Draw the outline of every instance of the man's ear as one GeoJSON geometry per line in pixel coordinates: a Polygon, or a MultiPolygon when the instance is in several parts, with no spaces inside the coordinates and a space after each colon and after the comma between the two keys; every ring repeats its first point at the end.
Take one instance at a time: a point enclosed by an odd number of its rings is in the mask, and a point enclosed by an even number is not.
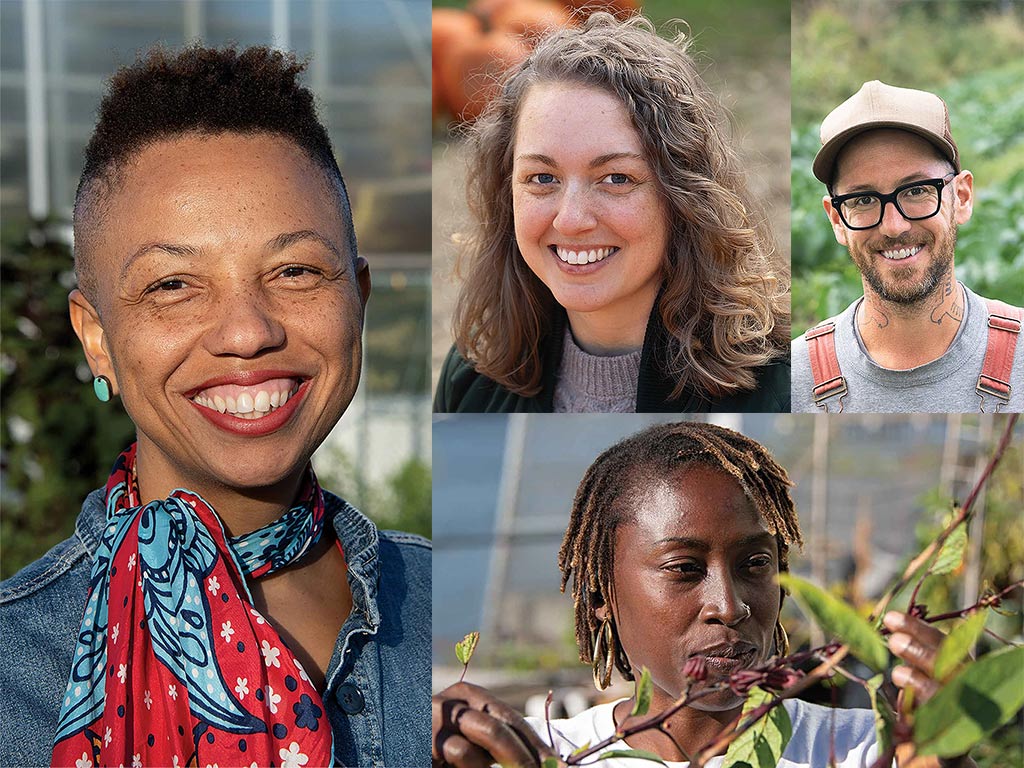
{"type": "Polygon", "coordinates": [[[848,246],[846,229],[843,225],[838,212],[832,205],[831,198],[828,194],[822,197],[823,206],[831,224],[837,242],[844,246],[848,246]]]}
{"type": "Polygon", "coordinates": [[[69,312],[71,323],[80,342],[93,375],[106,377],[110,383],[112,394],[118,394],[119,390],[114,369],[107,345],[105,334],[98,312],[94,306],[79,289],[73,289],[69,295],[69,312]]]}
{"type": "Polygon", "coordinates": [[[956,201],[955,220],[957,225],[962,225],[967,223],[971,218],[973,211],[973,174],[968,170],[962,170],[954,180],[956,201]]]}

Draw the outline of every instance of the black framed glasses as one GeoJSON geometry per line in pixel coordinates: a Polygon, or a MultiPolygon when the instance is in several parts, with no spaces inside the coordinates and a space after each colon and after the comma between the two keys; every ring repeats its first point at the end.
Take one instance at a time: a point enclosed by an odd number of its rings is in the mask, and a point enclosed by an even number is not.
{"type": "Polygon", "coordinates": [[[944,177],[911,182],[897,187],[891,194],[884,194],[871,190],[831,197],[832,207],[837,210],[844,225],[851,230],[864,230],[874,228],[882,222],[886,205],[892,203],[900,214],[907,220],[915,221],[930,218],[937,214],[941,206],[941,195],[943,189],[957,174],[951,173],[944,177]]]}

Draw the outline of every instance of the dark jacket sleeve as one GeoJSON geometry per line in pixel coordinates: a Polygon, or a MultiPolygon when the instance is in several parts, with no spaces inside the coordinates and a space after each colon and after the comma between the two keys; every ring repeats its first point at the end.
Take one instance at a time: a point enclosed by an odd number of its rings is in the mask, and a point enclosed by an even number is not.
{"type": "Polygon", "coordinates": [[[459,369],[466,364],[453,345],[446,356],[440,374],[433,401],[433,413],[448,413],[457,411],[457,402],[453,402],[452,392],[456,375],[459,369]]]}

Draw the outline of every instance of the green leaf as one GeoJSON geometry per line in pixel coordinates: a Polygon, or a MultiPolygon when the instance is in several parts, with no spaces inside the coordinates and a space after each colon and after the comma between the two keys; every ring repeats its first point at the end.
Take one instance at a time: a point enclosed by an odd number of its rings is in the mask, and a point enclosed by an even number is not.
{"type": "Polygon", "coordinates": [[[959,524],[945,540],[930,570],[932,575],[948,573],[959,567],[962,562],[967,542],[967,534],[966,521],[959,524]]]}
{"type": "Polygon", "coordinates": [[[789,590],[805,612],[812,616],[826,633],[837,638],[850,648],[851,653],[877,672],[881,672],[888,666],[889,654],[884,642],[868,622],[859,616],[853,608],[811,583],[791,574],[779,574],[778,579],[781,585],[789,590]]]}
{"type": "Polygon", "coordinates": [[[553,756],[547,756],[542,762],[542,768],[559,768],[559,761],[557,757],[553,756]]]}
{"type": "MultiPolygon", "coordinates": [[[[792,735],[792,726],[787,710],[780,704],[772,709],[731,743],[726,753],[723,765],[727,768],[775,768],[778,764],[782,754],[792,735]]],[[[775,697],[758,687],[753,687],[744,705],[742,723],[753,709],[769,702],[775,697]]]]}
{"type": "Polygon", "coordinates": [[[937,652],[934,665],[934,678],[939,681],[945,681],[966,656],[977,641],[983,631],[987,617],[987,611],[979,610],[953,629],[942,642],[937,652]]]}
{"type": "Polygon", "coordinates": [[[626,749],[628,750],[611,750],[600,754],[597,758],[597,763],[604,759],[621,758],[631,758],[656,762],[662,765],[667,765],[657,754],[644,750],[626,749]]]}
{"type": "Polygon", "coordinates": [[[464,639],[455,645],[455,651],[457,658],[462,665],[468,665],[477,645],[480,635],[479,631],[475,631],[465,635],[464,639]]]}
{"type": "Polygon", "coordinates": [[[1024,704],[1024,647],[1010,647],[987,655],[969,664],[917,710],[914,726],[914,740],[919,754],[951,757],[967,753],[970,748],[1001,725],[1011,719],[1024,704]]]}
{"type": "Polygon", "coordinates": [[[888,700],[879,691],[884,681],[884,675],[880,673],[866,681],[866,689],[871,701],[871,707],[874,712],[875,720],[876,739],[880,753],[886,752],[893,743],[893,728],[896,721],[896,715],[888,700]]]}
{"type": "Polygon", "coordinates": [[[636,682],[635,697],[635,702],[631,714],[633,716],[641,716],[646,714],[650,707],[653,687],[650,672],[646,667],[643,667],[640,679],[636,682]]]}

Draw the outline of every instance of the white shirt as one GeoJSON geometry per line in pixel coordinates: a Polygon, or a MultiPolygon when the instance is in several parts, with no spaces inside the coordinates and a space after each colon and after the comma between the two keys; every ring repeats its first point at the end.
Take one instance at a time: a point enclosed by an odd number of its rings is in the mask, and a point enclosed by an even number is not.
{"type": "MultiPolygon", "coordinates": [[[[872,710],[861,709],[835,709],[788,698],[783,702],[792,722],[792,736],[778,764],[779,768],[823,768],[828,767],[834,733],[836,768],[869,768],[878,757],[872,710]]],[[[571,718],[550,721],[556,749],[564,757],[583,744],[594,744],[613,734],[616,730],[613,713],[618,701],[592,707],[571,718]]],[[[599,762],[600,768],[651,768],[652,762],[630,758],[615,758],[599,762]]],[[[531,718],[526,719],[544,741],[548,742],[548,729],[544,718],[531,718]]],[[[714,757],[706,763],[707,768],[721,768],[724,757],[714,757]]],[[[607,750],[631,749],[626,742],[621,740],[608,746],[607,750]]],[[[671,768],[687,768],[689,762],[665,762],[671,768]]]]}

